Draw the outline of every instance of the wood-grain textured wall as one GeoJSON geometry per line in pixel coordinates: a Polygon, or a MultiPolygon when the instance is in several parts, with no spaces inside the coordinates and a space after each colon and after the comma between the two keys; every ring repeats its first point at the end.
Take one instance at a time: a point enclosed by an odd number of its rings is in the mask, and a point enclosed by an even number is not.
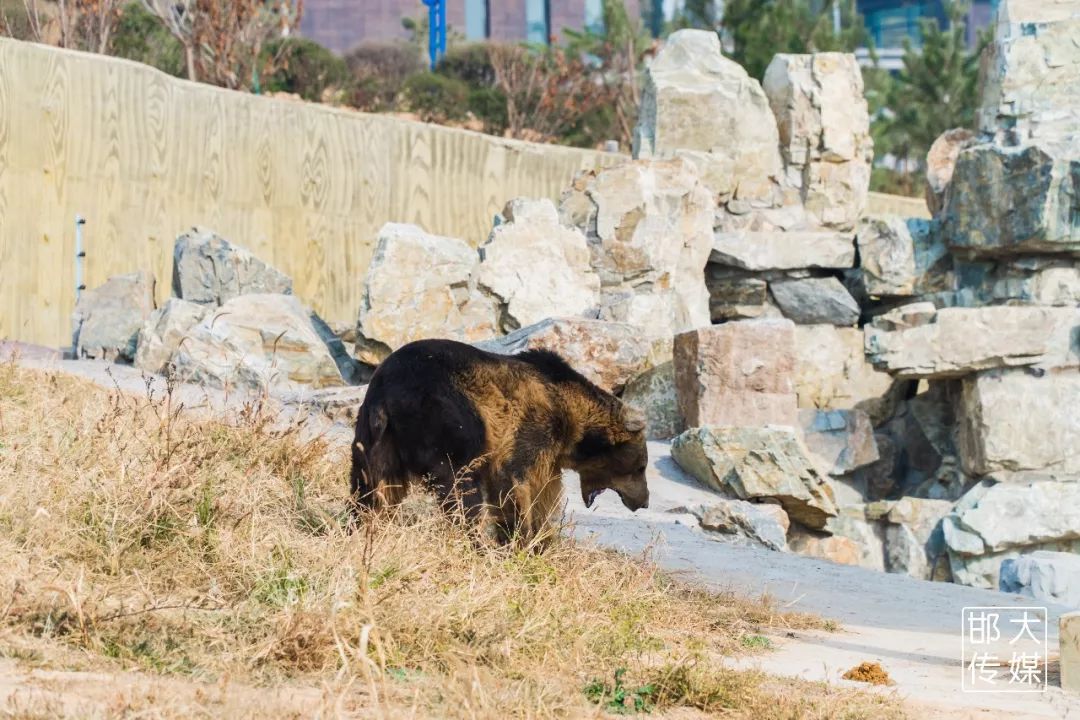
{"type": "Polygon", "coordinates": [[[359,306],[361,286],[379,226],[388,221],[408,222],[476,244],[486,237],[494,215],[513,196],[556,197],[578,171],[619,161],[618,156],[568,148],[510,141],[465,131],[224,90],[175,79],[136,63],[0,39],[0,337],[59,346],[68,343],[74,298],[75,214],[85,216],[86,285],[93,288],[111,276],[146,268],[156,276],[159,303],[169,294],[172,242],[178,233],[195,224],[214,229],[293,276],[296,293],[329,320],[352,321],[359,306]]]}

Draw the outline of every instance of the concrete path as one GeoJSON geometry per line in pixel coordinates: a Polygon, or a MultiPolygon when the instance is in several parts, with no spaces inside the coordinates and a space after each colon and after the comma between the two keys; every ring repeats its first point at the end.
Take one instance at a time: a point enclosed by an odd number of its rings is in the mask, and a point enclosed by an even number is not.
{"type": "MultiPolygon", "coordinates": [[[[591,510],[585,509],[574,474],[566,475],[567,519],[574,536],[634,555],[646,554],[664,568],[710,588],[752,596],[771,595],[783,608],[808,612],[837,620],[843,628],[836,632],[796,632],[772,639],[777,650],[741,663],[781,675],[855,685],[840,678],[844,672],[864,661],[879,661],[897,683],[893,691],[913,705],[919,718],[1080,718],[1080,698],[1053,687],[1038,695],[1001,693],[965,694],[961,692],[961,610],[966,606],[1039,605],[1028,598],[944,583],[935,583],[735,544],[700,529],[694,516],[677,511],[716,497],[679,469],[664,443],[650,443],[650,508],[633,514],[623,508],[614,492],[600,496],[591,510]]],[[[57,354],[27,346],[0,343],[0,361],[17,350],[22,366],[54,369],[86,378],[105,386],[144,394],[147,378],[133,368],[91,361],[61,360],[57,354]]],[[[181,386],[175,396],[194,412],[220,413],[240,409],[249,398],[191,386],[181,386]]],[[[346,444],[350,441],[352,429],[312,415],[306,430],[346,444]]],[[[1066,608],[1049,606],[1050,648],[1057,649],[1057,618],[1066,608]]],[[[284,420],[294,417],[295,407],[280,407],[284,420]]],[[[162,379],[150,379],[156,393],[165,390],[162,379]]]]}

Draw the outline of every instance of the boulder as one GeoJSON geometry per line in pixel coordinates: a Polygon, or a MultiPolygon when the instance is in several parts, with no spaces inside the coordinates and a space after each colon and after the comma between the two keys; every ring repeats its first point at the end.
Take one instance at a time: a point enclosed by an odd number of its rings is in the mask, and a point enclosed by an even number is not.
{"type": "Polygon", "coordinates": [[[600,279],[590,265],[590,253],[585,236],[579,229],[561,226],[555,205],[548,199],[535,200],[517,199],[508,203],[502,214],[507,221],[496,226],[480,251],[482,261],[476,272],[477,286],[499,302],[502,330],[509,332],[553,316],[596,316],[600,302],[600,279]]]}
{"type": "Polygon", "coordinates": [[[73,327],[72,346],[75,358],[83,358],[131,361],[135,356],[139,330],[154,309],[155,279],[146,271],[111,277],[101,286],[83,292],[79,298],[72,317],[73,327]]]}
{"type": "Polygon", "coordinates": [[[602,280],[600,319],[637,324],[646,334],[669,337],[678,332],[709,324],[709,295],[703,278],[712,243],[713,202],[691,165],[677,160],[630,162],[579,176],[562,198],[560,209],[563,222],[583,230],[589,242],[592,265],[602,280]]]}
{"type": "Polygon", "coordinates": [[[1003,592],[1022,594],[1042,602],[1059,604],[1074,608],[1080,608],[1080,555],[1060,552],[1037,551],[1012,559],[1007,559],[1002,563],[999,581],[999,589],[1003,592]]]}
{"type": "Polygon", "coordinates": [[[297,391],[305,387],[318,388],[344,384],[344,380],[333,355],[314,323],[311,312],[295,296],[278,294],[245,294],[230,299],[192,328],[173,354],[172,363],[177,375],[181,380],[202,383],[216,387],[238,387],[259,391],[297,391]]]}
{"type": "Polygon", "coordinates": [[[946,205],[947,191],[950,185],[959,153],[977,142],[975,133],[965,128],[956,128],[945,131],[932,144],[928,152],[926,175],[927,184],[925,195],[927,205],[932,215],[937,216],[946,205]]]}
{"type": "Polygon", "coordinates": [[[713,324],[733,320],[756,318],[776,311],[769,300],[766,280],[746,271],[731,268],[714,263],[709,263],[706,268],[706,284],[710,297],[710,314],[713,324]]]}
{"type": "Polygon", "coordinates": [[[860,264],[857,281],[865,294],[872,297],[903,297],[949,289],[951,279],[948,270],[951,259],[939,233],[931,222],[915,218],[886,217],[882,218],[866,218],[860,222],[857,236],[860,264]]]}
{"type": "Polygon", "coordinates": [[[808,268],[843,269],[854,267],[855,259],[855,245],[851,235],[837,232],[805,231],[734,231],[714,233],[710,262],[751,271],[803,269],[808,268]]]}
{"type": "Polygon", "coordinates": [[[1030,139],[1061,137],[1077,133],[1080,128],[1080,49],[1075,41],[1080,34],[1080,15],[1073,0],[1001,0],[998,8],[994,38],[982,57],[982,100],[978,115],[979,128],[985,133],[994,133],[999,141],[1017,143],[1030,139]]]}
{"type": "Polygon", "coordinates": [[[645,371],[628,382],[623,390],[621,399],[627,405],[641,410],[645,417],[646,425],[645,431],[647,439],[664,440],[672,438],[684,430],[684,425],[678,406],[673,362],[669,361],[645,371]]]}
{"type": "Polygon", "coordinates": [[[967,306],[1002,304],[1016,305],[1073,306],[1080,305],[1080,266],[1075,261],[1048,256],[1020,256],[1022,257],[994,260],[955,260],[954,265],[956,284],[963,289],[956,294],[956,304],[967,306]]]}
{"type": "Polygon", "coordinates": [[[959,413],[959,447],[964,469],[970,474],[981,475],[1002,471],[1046,470],[1061,473],[1080,473],[1080,374],[1075,370],[1039,373],[1018,369],[981,372],[963,379],[959,413]]]}
{"type": "Polygon", "coordinates": [[[359,361],[376,366],[394,350],[414,340],[437,337],[469,342],[481,340],[497,335],[495,303],[475,290],[473,275],[479,262],[477,252],[460,240],[429,234],[414,225],[388,223],[380,229],[376,247],[367,272],[357,327],[356,351],[359,361]]]}
{"type": "Polygon", "coordinates": [[[794,390],[794,325],[788,320],[747,320],[706,327],[680,334],[674,340],[674,372],[679,408],[687,427],[735,425],[796,424],[797,399],[794,390]]]}
{"type": "Polygon", "coordinates": [[[192,329],[201,322],[213,309],[207,305],[196,303],[176,298],[169,298],[162,307],[154,311],[146,321],[139,332],[138,347],[134,360],[135,366],[150,373],[160,374],[166,372],[168,364],[176,351],[192,329]]]}
{"type": "MultiPolygon", "coordinates": [[[[857,550],[857,562],[848,564],[856,564],[862,567],[880,572],[885,572],[884,543],[884,527],[879,519],[870,517],[864,504],[842,506],[837,516],[829,519],[824,529],[834,537],[853,541],[857,550]]],[[[813,540],[804,534],[804,542],[813,540]]],[[[818,544],[823,539],[817,538],[818,544]]]]}
{"type": "Polygon", "coordinates": [[[628,324],[578,318],[550,318],[504,336],[475,344],[481,349],[501,354],[511,354],[532,349],[545,349],[555,351],[587,378],[609,392],[620,393],[630,380],[671,360],[671,345],[669,340],[655,339],[644,336],[639,328],[628,324]]]}
{"type": "Polygon", "coordinates": [[[952,180],[949,203],[942,216],[945,237],[950,247],[960,255],[984,257],[1046,252],[1080,254],[1080,223],[1075,222],[1076,199],[1080,192],[1080,137],[1074,137],[1069,141],[1042,142],[1018,147],[1006,147],[990,144],[975,145],[959,153],[952,180]]]}
{"type": "Polygon", "coordinates": [[[888,373],[875,369],[866,358],[863,348],[863,332],[857,328],[828,325],[795,325],[794,330],[794,387],[799,408],[846,409],[858,408],[864,410],[875,424],[882,422],[890,410],[893,379],[888,373]]]}
{"type": "Polygon", "coordinates": [[[833,490],[826,474],[818,468],[793,428],[782,427],[696,427],[683,432],[672,442],[672,456],[681,467],[706,485],[744,500],[774,500],[780,504],[791,519],[809,528],[822,529],[828,519],[837,514],[833,490]]]}
{"type": "Polygon", "coordinates": [[[744,536],[772,550],[787,551],[786,533],[789,525],[786,514],[778,505],[752,503],[741,500],[718,499],[714,502],[692,509],[693,514],[699,519],[702,529],[712,532],[744,536]]]}
{"type": "Polygon", "coordinates": [[[945,308],[938,310],[926,324],[900,329],[889,329],[889,323],[876,320],[865,327],[865,351],[874,365],[900,378],[919,378],[938,379],[964,376],[980,370],[1017,366],[1036,366],[1040,368],[1075,367],[1078,359],[1075,338],[1080,322],[1080,310],[1064,307],[995,306],[976,308],[945,308]]]}
{"type": "Polygon", "coordinates": [[[895,502],[885,503],[889,506],[883,517],[885,522],[884,537],[885,564],[887,572],[907,574],[920,579],[946,581],[951,579],[942,525],[942,519],[952,511],[953,501],[905,497],[895,502]]]}
{"type": "Polygon", "coordinates": [[[829,276],[787,279],[778,280],[768,283],[771,293],[784,316],[800,324],[831,324],[839,326],[853,326],[858,321],[860,313],[859,305],[837,278],[829,276]]]}
{"type": "Polygon", "coordinates": [[[863,551],[858,542],[848,537],[809,532],[803,529],[793,528],[788,537],[789,548],[796,554],[830,561],[839,564],[859,566],[863,563],[863,551]]]}
{"type": "Polygon", "coordinates": [[[785,178],[795,178],[803,204],[819,225],[851,231],[864,210],[868,194],[873,147],[869,131],[869,113],[863,89],[862,73],[854,55],[833,52],[797,55],[777,54],[766,70],[763,86],[776,119],[787,172],[785,178]]]}
{"type": "Polygon", "coordinates": [[[195,228],[177,237],[174,246],[172,288],[173,296],[187,301],[219,307],[230,299],[241,295],[258,293],[292,294],[292,279],[264,262],[242,247],[236,246],[209,230],[195,228]]]}
{"type": "Polygon", "coordinates": [[[879,460],[879,455],[869,417],[862,410],[831,410],[801,409],[798,416],[805,443],[808,449],[823,461],[822,465],[830,475],[842,475],[879,460]]]}
{"type": "Polygon", "coordinates": [[[312,390],[307,389],[279,394],[279,399],[288,406],[292,406],[298,411],[304,413],[316,413],[333,422],[351,426],[355,425],[359,409],[366,395],[367,385],[331,387],[312,390]]]}
{"type": "Polygon", "coordinates": [[[782,170],[776,121],[760,84],[739,65],[723,56],[718,35],[711,31],[686,29],[672,33],[646,70],[638,121],[633,133],[633,153],[635,158],[656,158],[682,155],[699,166],[703,180],[721,202],[730,197],[757,198],[766,196],[782,170]]]}

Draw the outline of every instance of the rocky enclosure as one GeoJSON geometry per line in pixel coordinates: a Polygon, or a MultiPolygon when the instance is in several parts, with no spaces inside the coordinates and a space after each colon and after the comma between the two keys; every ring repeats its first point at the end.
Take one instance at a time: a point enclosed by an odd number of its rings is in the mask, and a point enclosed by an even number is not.
{"type": "Polygon", "coordinates": [[[925,578],[1024,592],[1048,600],[1080,603],[1080,289],[1080,126],[1076,90],[1080,85],[1080,9],[1047,17],[1033,0],[1002,0],[995,39],[984,58],[986,81],[977,131],[949,131],[934,145],[927,164],[933,220],[864,216],[873,152],[860,72],[853,55],[777,55],[760,84],[722,54],[714,33],[687,30],[674,33],[648,69],[633,160],[578,177],[558,201],[511,199],[487,238],[442,238],[413,225],[388,224],[380,232],[355,323],[332,329],[292,294],[289,278],[249,253],[203,230],[177,239],[171,299],[154,310],[152,277],[122,276],[85,295],[76,312],[75,349],[81,356],[128,359],[150,372],[172,371],[183,379],[276,393],[290,402],[307,402],[346,422],[363,395],[362,381],[388,353],[415,338],[448,336],[505,354],[538,347],[555,349],[593,380],[645,412],[651,438],[672,440],[675,460],[717,494],[715,505],[694,510],[702,529],[771,548],[925,578]]]}

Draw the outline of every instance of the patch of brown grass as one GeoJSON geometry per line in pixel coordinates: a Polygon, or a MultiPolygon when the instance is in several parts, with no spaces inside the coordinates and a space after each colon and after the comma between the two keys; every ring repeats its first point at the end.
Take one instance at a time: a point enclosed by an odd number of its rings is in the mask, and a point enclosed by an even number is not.
{"type": "MultiPolygon", "coordinates": [[[[396,717],[402,715],[481,718],[598,716],[617,709],[613,672],[644,693],[641,709],[762,718],[900,716],[894,701],[811,683],[796,683],[723,668],[722,656],[749,652],[744,638],[771,628],[820,627],[815,618],[778,612],[766,603],[709,593],[677,583],[643,561],[557,539],[542,553],[484,546],[461,524],[424,508],[422,501],[393,519],[368,518],[355,534],[344,532],[348,449],[301,439],[294,429],[275,433],[257,406],[227,422],[188,419],[166,399],[122,395],[62,375],[27,371],[0,364],[0,653],[28,666],[149,673],[172,682],[315,688],[333,699],[318,714],[396,717]]],[[[126,711],[101,715],[192,716],[172,713],[163,693],[134,693],[126,711]]],[[[254,705],[234,704],[208,714],[220,717],[267,716],[254,705]]]]}

